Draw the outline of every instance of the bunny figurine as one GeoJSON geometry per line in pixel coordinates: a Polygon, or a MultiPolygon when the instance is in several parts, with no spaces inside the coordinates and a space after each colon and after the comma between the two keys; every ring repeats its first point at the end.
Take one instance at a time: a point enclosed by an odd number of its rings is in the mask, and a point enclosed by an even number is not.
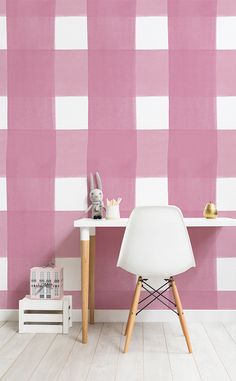
{"type": "Polygon", "coordinates": [[[97,184],[97,188],[95,188],[94,183],[94,179],[92,174],[90,174],[90,190],[89,197],[92,204],[90,205],[86,211],[87,213],[90,209],[92,212],[92,218],[95,219],[102,219],[102,214],[104,206],[103,199],[102,184],[101,179],[98,172],[97,171],[95,175],[97,184]]]}

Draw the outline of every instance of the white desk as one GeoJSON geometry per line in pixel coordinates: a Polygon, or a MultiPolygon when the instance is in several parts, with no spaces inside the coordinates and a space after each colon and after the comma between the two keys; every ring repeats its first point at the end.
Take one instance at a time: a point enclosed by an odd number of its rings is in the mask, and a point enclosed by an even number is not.
{"type": "MultiPolygon", "coordinates": [[[[96,228],[103,227],[111,228],[122,227],[126,227],[128,222],[128,218],[122,218],[118,220],[108,220],[104,219],[100,220],[96,220],[89,218],[85,218],[74,221],[74,227],[80,228],[81,263],[81,278],[82,282],[81,286],[82,296],[82,342],[87,343],[88,338],[87,334],[88,326],[88,305],[90,309],[90,323],[94,324],[94,284],[95,262],[95,242],[96,228]]],[[[193,218],[183,218],[187,227],[225,227],[236,226],[236,219],[230,218],[222,218],[218,217],[217,219],[193,218]]]]}

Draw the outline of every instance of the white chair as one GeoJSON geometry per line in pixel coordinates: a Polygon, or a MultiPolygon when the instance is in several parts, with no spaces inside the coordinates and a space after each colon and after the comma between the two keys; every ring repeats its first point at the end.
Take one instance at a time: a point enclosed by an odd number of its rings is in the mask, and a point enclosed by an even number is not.
{"type": "Polygon", "coordinates": [[[140,312],[148,305],[157,299],[167,306],[179,316],[180,323],[185,337],[189,353],[192,352],[191,344],[183,311],[178,291],[173,276],[182,273],[192,267],[195,267],[195,262],[189,237],[180,209],[175,206],[148,206],[148,207],[136,207],[131,214],[123,239],[118,260],[117,265],[125,270],[138,276],[138,279],[125,331],[126,339],[124,352],[128,351],[134,325],[136,315],[140,312]],[[147,279],[150,278],[161,278],[165,283],[156,289],[148,284],[147,279]],[[141,287],[145,289],[149,295],[139,302],[140,297],[141,287]],[[163,294],[171,287],[174,301],[172,301],[163,294]],[[149,301],[146,305],[138,310],[139,305],[145,301],[149,301]],[[153,297],[149,303],[151,297],[153,297]]]}

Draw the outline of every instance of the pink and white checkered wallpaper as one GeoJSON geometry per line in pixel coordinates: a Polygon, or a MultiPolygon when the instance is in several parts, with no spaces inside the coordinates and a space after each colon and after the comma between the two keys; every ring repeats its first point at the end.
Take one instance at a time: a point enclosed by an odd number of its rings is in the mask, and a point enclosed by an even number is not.
{"type": "MultiPolygon", "coordinates": [[[[204,205],[210,200],[216,201],[221,215],[236,216],[236,2],[231,0],[8,0],[0,0],[0,308],[16,308],[18,299],[29,291],[29,267],[45,265],[55,256],[57,264],[65,267],[65,289],[74,295],[74,307],[80,307],[80,276],[79,233],[73,229],[73,222],[87,206],[87,173],[99,170],[103,180],[105,197],[122,197],[122,215],[128,215],[134,206],[171,203],[180,206],[186,216],[201,216],[204,205]]],[[[178,282],[185,308],[210,309],[236,307],[236,235],[234,229],[199,229],[189,229],[197,264],[197,268],[179,277],[178,282]]],[[[96,308],[128,308],[135,278],[115,267],[123,230],[115,228],[112,234],[100,229],[97,236],[96,277],[96,308]]]]}

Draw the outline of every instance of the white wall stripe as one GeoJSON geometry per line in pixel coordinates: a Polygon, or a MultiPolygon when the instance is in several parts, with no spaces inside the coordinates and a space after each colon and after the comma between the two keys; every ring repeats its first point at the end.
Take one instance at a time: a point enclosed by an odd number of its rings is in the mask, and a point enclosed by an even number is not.
{"type": "Polygon", "coordinates": [[[65,97],[55,97],[56,107],[56,129],[65,130],[79,130],[88,128],[88,97],[84,96],[69,96],[65,97]]]}
{"type": "Polygon", "coordinates": [[[55,211],[84,211],[87,207],[87,180],[85,176],[80,178],[55,178],[55,211]]]}
{"type": "Polygon", "coordinates": [[[223,97],[217,97],[217,127],[218,129],[227,130],[236,130],[236,96],[225,96],[223,97]]]}
{"type": "Polygon", "coordinates": [[[79,258],[55,258],[55,260],[56,266],[63,267],[64,287],[64,291],[80,291],[81,289],[81,259],[79,258]]]}
{"type": "Polygon", "coordinates": [[[167,205],[168,203],[168,179],[166,178],[136,178],[136,206],[161,205],[167,205]]]}
{"type": "Polygon", "coordinates": [[[4,177],[0,177],[0,211],[6,211],[7,209],[7,191],[6,178],[4,177]]]}
{"type": "Polygon", "coordinates": [[[0,49],[4,49],[3,50],[7,49],[7,38],[6,21],[6,16],[0,16],[0,49]]]}
{"type": "Polygon", "coordinates": [[[69,16],[65,17],[55,17],[55,49],[71,50],[76,49],[87,49],[87,17],[81,16],[69,16]]]}
{"type": "Polygon", "coordinates": [[[3,291],[7,290],[8,288],[8,266],[7,257],[0,257],[0,290],[3,291]]]}
{"type": "Polygon", "coordinates": [[[148,50],[163,49],[168,49],[168,20],[167,16],[154,16],[150,17],[136,17],[136,49],[148,50]]]}
{"type": "Polygon", "coordinates": [[[236,210],[236,178],[217,178],[216,181],[216,201],[217,207],[219,211],[232,211],[236,210]]]}
{"type": "MultiPolygon", "coordinates": [[[[0,130],[5,129],[7,129],[7,97],[5,96],[1,96],[0,99],[0,130]]],[[[1,71],[1,66],[0,69],[1,71]]]]}
{"type": "Polygon", "coordinates": [[[217,258],[217,290],[220,291],[236,291],[236,258],[217,258]]]}
{"type": "Polygon", "coordinates": [[[232,17],[226,16],[228,17],[217,17],[216,20],[216,49],[223,50],[225,50],[236,49],[236,41],[235,37],[236,33],[236,16],[232,17]]]}
{"type": "Polygon", "coordinates": [[[137,129],[152,129],[150,130],[169,129],[169,98],[165,96],[146,96],[144,97],[136,97],[137,129]]]}

